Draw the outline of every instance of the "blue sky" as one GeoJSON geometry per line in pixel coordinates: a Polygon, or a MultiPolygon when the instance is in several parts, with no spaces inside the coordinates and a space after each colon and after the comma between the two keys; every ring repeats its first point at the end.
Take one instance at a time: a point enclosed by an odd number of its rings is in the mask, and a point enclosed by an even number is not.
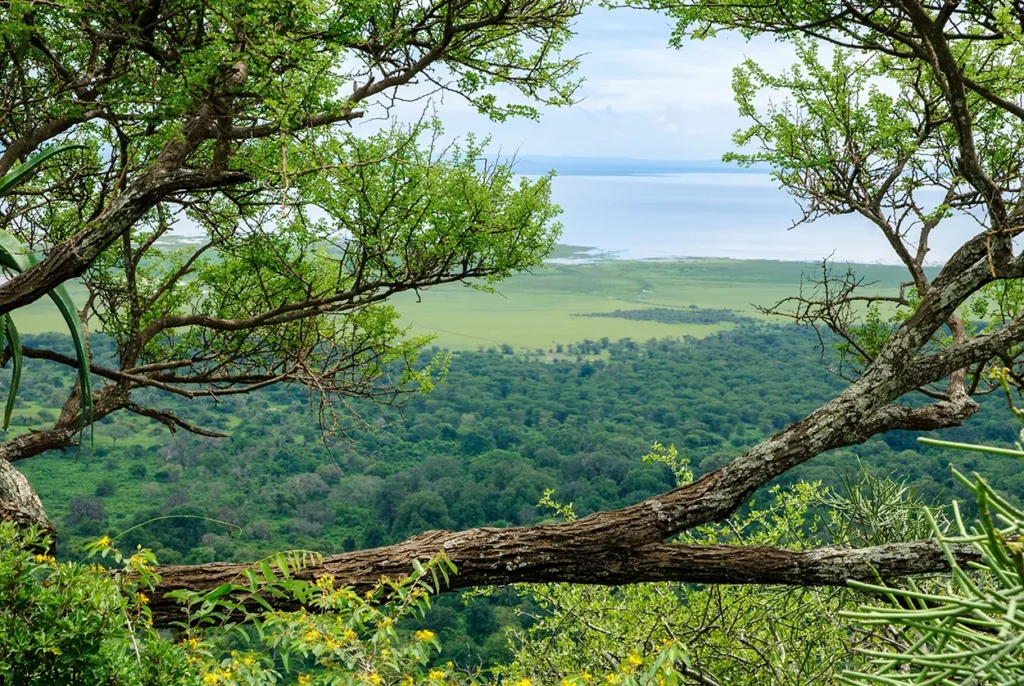
{"type": "Polygon", "coordinates": [[[471,107],[451,96],[437,102],[437,110],[450,134],[459,135],[469,131],[492,135],[494,149],[529,155],[603,156],[657,159],[717,159],[731,147],[731,135],[740,125],[730,86],[732,68],[749,56],[773,71],[791,65],[792,49],[769,40],[747,41],[737,36],[722,35],[706,41],[689,43],[678,51],[668,47],[671,21],[655,13],[632,10],[610,10],[590,6],[576,23],[577,35],[569,47],[568,54],[583,54],[581,73],[585,81],[579,92],[582,101],[570,107],[545,109],[539,122],[518,119],[496,124],[477,114],[471,107]]]}

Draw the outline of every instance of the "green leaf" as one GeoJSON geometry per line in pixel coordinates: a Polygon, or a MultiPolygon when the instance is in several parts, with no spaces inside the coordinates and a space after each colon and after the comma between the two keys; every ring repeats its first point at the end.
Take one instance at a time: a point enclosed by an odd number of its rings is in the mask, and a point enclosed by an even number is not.
{"type": "Polygon", "coordinates": [[[79,144],[68,144],[55,147],[33,156],[26,162],[10,172],[0,179],[0,196],[7,194],[17,186],[27,181],[43,162],[60,153],[77,148],[86,150],[87,146],[79,144]]]}
{"type": "MultiPolygon", "coordinates": [[[[80,422],[80,437],[86,426],[92,424],[94,413],[92,400],[91,377],[89,370],[89,354],[84,329],[74,304],[65,286],[62,283],[47,293],[57,306],[68,327],[74,343],[78,365],[82,400],[82,410],[80,422]]],[[[0,230],[0,265],[20,273],[39,263],[39,259],[27,250],[19,240],[8,232],[0,230]]],[[[20,346],[17,353],[16,366],[20,371],[20,346]]]]}
{"type": "Polygon", "coordinates": [[[232,592],[235,588],[232,583],[224,583],[206,595],[204,600],[208,602],[213,602],[225,595],[232,592]]]}
{"type": "Polygon", "coordinates": [[[23,364],[22,349],[18,332],[10,315],[3,315],[1,328],[6,332],[6,337],[9,343],[13,364],[11,381],[5,408],[2,427],[5,432],[9,427],[12,413],[21,378],[23,364]]]}

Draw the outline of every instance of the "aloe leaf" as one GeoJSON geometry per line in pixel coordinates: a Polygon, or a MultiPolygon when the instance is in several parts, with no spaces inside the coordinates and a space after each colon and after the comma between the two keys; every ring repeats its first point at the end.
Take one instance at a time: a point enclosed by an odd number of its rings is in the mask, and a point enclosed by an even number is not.
{"type": "Polygon", "coordinates": [[[65,144],[45,151],[34,156],[23,164],[8,173],[0,179],[0,196],[7,194],[18,185],[28,180],[41,164],[55,155],[72,149],[88,147],[80,144],[65,144]]]}
{"type": "MultiPolygon", "coordinates": [[[[94,413],[90,369],[90,358],[84,330],[76,308],[65,286],[60,284],[48,292],[49,297],[53,300],[64,319],[72,337],[77,358],[82,401],[82,411],[80,423],[80,432],[84,432],[85,427],[92,424],[94,413]]],[[[30,261],[34,264],[38,261],[35,257],[30,255],[30,261]]]]}
{"type": "Polygon", "coordinates": [[[2,428],[6,431],[9,427],[12,413],[21,378],[23,362],[22,349],[18,332],[10,315],[2,315],[2,327],[5,332],[10,347],[13,364],[12,373],[9,391],[4,412],[2,428]]]}
{"type": "MultiPolygon", "coordinates": [[[[73,340],[78,364],[82,399],[82,411],[79,431],[84,432],[85,425],[92,423],[94,410],[92,400],[91,376],[89,370],[90,363],[85,333],[73,302],[65,286],[60,284],[47,293],[63,316],[73,340]]],[[[14,271],[22,272],[39,262],[38,258],[27,250],[21,242],[8,232],[0,230],[0,264],[14,271]]],[[[20,346],[18,352],[20,360],[20,346]]]]}

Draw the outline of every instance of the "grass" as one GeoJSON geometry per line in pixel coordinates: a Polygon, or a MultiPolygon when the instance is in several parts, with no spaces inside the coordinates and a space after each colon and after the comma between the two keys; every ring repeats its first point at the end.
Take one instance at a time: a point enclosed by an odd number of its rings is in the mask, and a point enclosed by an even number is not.
{"type": "MultiPolygon", "coordinates": [[[[430,333],[437,336],[437,344],[452,349],[473,349],[507,343],[522,349],[551,349],[555,344],[605,337],[615,340],[626,337],[638,340],[688,335],[702,337],[733,325],[672,324],[601,317],[578,317],[573,314],[656,307],[677,307],[726,308],[751,317],[763,317],[753,305],[769,305],[799,292],[801,274],[814,270],[814,264],[790,262],[713,259],[631,261],[600,259],[588,264],[551,264],[530,274],[517,275],[498,285],[498,293],[487,293],[461,286],[438,287],[422,294],[419,302],[414,295],[403,295],[393,300],[415,334],[430,333]]],[[[860,264],[856,271],[877,288],[898,288],[904,271],[897,267],[860,264]]]]}
{"type": "MultiPolygon", "coordinates": [[[[438,345],[455,350],[485,348],[506,343],[520,349],[552,349],[555,345],[605,337],[615,340],[627,337],[640,341],[654,338],[709,335],[732,325],[673,324],[602,317],[580,317],[572,315],[634,308],[675,307],[727,308],[748,316],[761,317],[753,305],[768,305],[799,292],[801,274],[817,269],[813,263],[711,259],[626,261],[595,255],[590,262],[552,263],[532,273],[517,275],[499,284],[494,294],[458,285],[442,286],[417,294],[407,293],[392,299],[413,334],[434,334],[438,345]]],[[[49,300],[42,300],[15,313],[16,323],[23,333],[65,332],[60,314],[49,300]]],[[[895,266],[857,265],[857,273],[880,288],[897,289],[904,270],[895,266]]],[[[554,258],[585,258],[590,256],[586,247],[558,246],[554,258]]],[[[69,289],[76,302],[84,301],[85,289],[76,284],[69,289]]]]}

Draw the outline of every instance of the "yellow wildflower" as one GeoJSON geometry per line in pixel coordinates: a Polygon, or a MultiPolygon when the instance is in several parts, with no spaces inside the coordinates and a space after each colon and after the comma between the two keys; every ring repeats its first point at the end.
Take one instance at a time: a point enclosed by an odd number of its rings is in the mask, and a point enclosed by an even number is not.
{"type": "Polygon", "coordinates": [[[306,642],[313,643],[318,642],[322,635],[317,629],[311,629],[304,634],[303,638],[306,642]]]}
{"type": "Polygon", "coordinates": [[[204,684],[216,684],[218,680],[218,676],[213,673],[208,673],[203,676],[203,680],[204,684]]]}
{"type": "Polygon", "coordinates": [[[350,642],[357,640],[357,635],[355,631],[351,629],[347,629],[343,635],[344,639],[350,642]]]}
{"type": "Polygon", "coordinates": [[[572,681],[568,678],[563,678],[561,682],[561,686],[573,686],[573,681],[572,681]]]}
{"type": "Polygon", "coordinates": [[[439,681],[444,679],[445,673],[441,670],[431,669],[428,674],[428,679],[433,680],[439,681]]]}
{"type": "Polygon", "coordinates": [[[589,683],[593,678],[591,674],[585,670],[580,674],[580,679],[585,683],[589,683]]]}
{"type": "Polygon", "coordinates": [[[428,641],[434,638],[435,635],[432,631],[424,629],[425,630],[420,630],[415,633],[415,639],[418,641],[428,641]]]}
{"type": "Polygon", "coordinates": [[[298,684],[301,686],[305,686],[311,683],[311,676],[304,674],[300,674],[298,678],[298,684]]]}
{"type": "Polygon", "coordinates": [[[137,604],[147,604],[150,600],[147,595],[141,592],[137,592],[135,597],[137,604]]]}
{"type": "Polygon", "coordinates": [[[531,683],[529,679],[524,678],[516,682],[515,681],[515,686],[531,686],[531,683]]]}
{"type": "Polygon", "coordinates": [[[382,681],[381,677],[375,672],[368,673],[367,680],[375,686],[381,685],[382,681]]]}
{"type": "Polygon", "coordinates": [[[104,547],[109,547],[111,543],[111,539],[106,534],[98,541],[97,545],[104,547]]]}
{"type": "Polygon", "coordinates": [[[633,653],[627,659],[628,665],[633,668],[637,668],[643,664],[643,661],[637,654],[633,653]]]}

